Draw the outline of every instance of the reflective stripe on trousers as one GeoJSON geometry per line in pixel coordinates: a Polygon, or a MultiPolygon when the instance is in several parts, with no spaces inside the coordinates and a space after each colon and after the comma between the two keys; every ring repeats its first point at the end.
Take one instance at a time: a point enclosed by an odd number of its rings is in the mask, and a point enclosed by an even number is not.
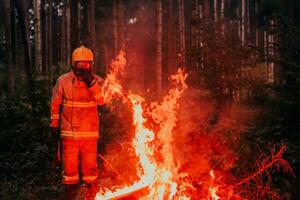
{"type": "Polygon", "coordinates": [[[85,183],[91,183],[96,181],[97,177],[98,176],[83,176],[83,179],[85,183]]]}
{"type": "Polygon", "coordinates": [[[59,119],[60,117],[60,115],[58,114],[52,114],[50,118],[53,119],[59,119]]]}
{"type": "Polygon", "coordinates": [[[77,139],[94,138],[96,139],[99,138],[99,132],[97,131],[89,131],[81,132],[69,131],[61,130],[61,137],[64,138],[77,139]]]}
{"type": "Polygon", "coordinates": [[[96,180],[98,175],[97,156],[97,140],[76,140],[62,139],[63,149],[63,170],[64,170],[63,174],[64,184],[74,184],[78,183],[78,171],[79,163],[80,161],[83,179],[86,183],[90,183],[96,180]]]}
{"type": "Polygon", "coordinates": [[[72,176],[63,175],[63,180],[64,184],[77,184],[79,182],[79,178],[77,173],[76,175],[72,176]]]}

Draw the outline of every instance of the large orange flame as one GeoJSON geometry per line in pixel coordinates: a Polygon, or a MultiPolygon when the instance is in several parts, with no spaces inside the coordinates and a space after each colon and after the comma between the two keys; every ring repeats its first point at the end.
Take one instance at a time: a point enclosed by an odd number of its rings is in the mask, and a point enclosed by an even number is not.
{"type": "Polygon", "coordinates": [[[122,73],[122,70],[126,64],[125,54],[122,50],[115,61],[113,61],[111,70],[104,82],[103,87],[103,95],[106,102],[109,102],[114,96],[118,95],[126,99],[126,100],[131,106],[133,113],[133,124],[135,128],[135,137],[132,142],[136,154],[139,159],[137,166],[138,175],[140,179],[131,185],[123,187],[114,191],[108,190],[101,191],[97,194],[95,199],[113,199],[141,188],[149,187],[149,194],[140,199],[172,199],[176,197],[176,199],[189,199],[184,193],[187,184],[183,183],[184,187],[180,187],[179,179],[185,175],[183,174],[178,174],[178,166],[176,166],[173,154],[173,138],[172,131],[176,124],[176,115],[178,107],[178,101],[187,87],[185,82],[187,75],[183,70],[179,69],[177,73],[170,78],[175,82],[175,87],[170,90],[168,94],[164,97],[162,102],[157,102],[151,103],[148,111],[153,119],[158,125],[159,129],[156,133],[152,130],[144,126],[147,121],[144,116],[144,111],[142,104],[145,100],[141,97],[135,94],[129,93],[124,94],[124,89],[117,79],[117,74],[122,73]],[[163,157],[163,161],[156,161],[155,156],[156,153],[160,153],[163,157]],[[155,144],[161,144],[161,149],[159,152],[155,151],[156,146],[155,144]],[[153,140],[157,140],[154,145],[153,140]]]}

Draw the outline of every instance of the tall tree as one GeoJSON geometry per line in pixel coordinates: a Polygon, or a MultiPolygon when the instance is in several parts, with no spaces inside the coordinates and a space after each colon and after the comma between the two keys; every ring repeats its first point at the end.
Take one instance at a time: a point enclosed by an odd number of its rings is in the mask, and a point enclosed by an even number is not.
{"type": "Polygon", "coordinates": [[[66,38],[67,34],[66,32],[67,28],[67,24],[66,11],[67,7],[66,2],[65,2],[62,8],[62,14],[61,12],[62,18],[62,20],[60,26],[60,57],[60,61],[61,65],[66,66],[67,64],[67,42],[66,38]]]}
{"type": "Polygon", "coordinates": [[[213,0],[213,11],[214,15],[213,13],[214,18],[214,22],[217,22],[218,20],[218,0],[213,0]]]}
{"type": "Polygon", "coordinates": [[[174,47],[175,42],[174,35],[174,30],[173,7],[173,0],[168,0],[167,21],[167,75],[175,73],[174,72],[175,64],[174,60],[175,61],[174,57],[175,51],[174,47]]]}
{"type": "Polygon", "coordinates": [[[34,40],[35,52],[35,69],[38,74],[41,74],[42,72],[42,49],[41,38],[41,18],[40,16],[41,0],[34,0],[34,15],[35,19],[34,24],[34,36],[35,42],[34,40]]]}
{"type": "Polygon", "coordinates": [[[48,52],[47,43],[47,21],[46,19],[48,7],[47,0],[41,0],[42,9],[41,10],[41,36],[42,56],[42,74],[45,75],[47,74],[47,63],[46,63],[48,55],[47,50],[48,52]]]}
{"type": "Polygon", "coordinates": [[[258,21],[257,17],[258,13],[258,3],[256,0],[254,3],[254,10],[255,8],[254,15],[256,19],[255,22],[255,43],[254,43],[257,48],[259,46],[259,42],[258,38],[259,36],[258,25],[258,21]]]}
{"type": "Polygon", "coordinates": [[[53,71],[52,73],[53,61],[53,33],[52,35],[53,29],[52,25],[53,11],[53,5],[52,7],[53,0],[48,0],[49,8],[47,18],[48,24],[47,22],[48,28],[48,39],[47,43],[48,55],[47,65],[48,77],[48,88],[49,92],[51,92],[52,84],[52,77],[53,71]]]}
{"type": "Polygon", "coordinates": [[[14,67],[14,72],[16,76],[16,74],[18,63],[18,52],[19,50],[17,44],[18,46],[18,36],[17,32],[19,31],[17,27],[17,23],[15,11],[15,0],[10,0],[11,13],[11,28],[12,46],[12,59],[14,67]]]}
{"type": "Polygon", "coordinates": [[[179,56],[180,54],[179,61],[179,65],[181,65],[180,67],[184,66],[185,64],[185,19],[184,4],[184,0],[178,0],[179,18],[179,56]]]}
{"type": "Polygon", "coordinates": [[[96,51],[95,45],[96,41],[96,37],[95,33],[96,35],[95,28],[95,0],[89,0],[88,3],[88,19],[89,25],[88,27],[90,39],[90,46],[94,52],[95,51],[96,51]]]}
{"type": "Polygon", "coordinates": [[[223,6],[225,6],[224,1],[226,0],[221,0],[221,6],[220,10],[221,8],[220,14],[221,24],[222,22],[221,27],[221,33],[224,37],[225,26],[224,15],[225,11],[225,7],[223,6]]]}
{"type": "Polygon", "coordinates": [[[246,30],[246,36],[247,36],[246,38],[247,44],[251,43],[251,18],[250,11],[251,13],[251,2],[250,0],[246,0],[246,20],[247,18],[246,22],[247,21],[246,25],[247,23],[246,30]]]}
{"type": "Polygon", "coordinates": [[[70,8],[70,21],[71,19],[70,28],[70,33],[71,47],[71,51],[78,47],[79,41],[79,35],[78,18],[78,0],[69,0],[70,8]]]}
{"type": "Polygon", "coordinates": [[[71,63],[71,19],[70,2],[72,0],[67,0],[66,3],[66,14],[65,12],[66,18],[65,16],[66,20],[66,53],[67,55],[66,60],[66,64],[68,67],[71,63]]]}
{"type": "Polygon", "coordinates": [[[22,42],[24,49],[24,57],[23,55],[24,61],[25,72],[26,76],[28,85],[28,93],[30,100],[32,96],[31,94],[34,91],[33,82],[32,65],[30,53],[31,52],[30,49],[28,37],[28,32],[27,23],[26,18],[27,20],[26,4],[23,3],[26,3],[20,0],[16,0],[16,9],[18,14],[17,17],[20,28],[22,42]]]}
{"type": "Polygon", "coordinates": [[[4,12],[5,36],[5,41],[6,55],[7,75],[7,91],[9,96],[13,95],[14,93],[14,80],[13,69],[12,50],[12,38],[11,33],[12,35],[11,26],[12,28],[11,20],[12,8],[10,7],[11,5],[10,0],[5,0],[4,3],[4,12]]]}
{"type": "MultiPolygon", "coordinates": [[[[274,24],[274,20],[270,20],[269,23],[268,33],[267,40],[268,47],[267,50],[268,57],[271,57],[271,59],[274,55],[274,37],[273,32],[272,34],[274,24]]],[[[268,70],[267,68],[268,74],[268,82],[273,83],[274,81],[274,62],[271,60],[267,59],[268,61],[268,70]]]]}
{"type": "Polygon", "coordinates": [[[80,45],[78,44],[83,42],[82,38],[83,40],[82,33],[83,28],[82,19],[82,1],[80,0],[78,0],[77,5],[77,19],[76,17],[77,21],[78,33],[76,34],[78,34],[77,38],[78,36],[77,40],[78,42],[77,46],[80,45]]]}
{"type": "Polygon", "coordinates": [[[113,32],[114,48],[114,56],[116,56],[118,52],[118,29],[117,24],[118,26],[117,17],[117,8],[118,0],[113,0],[113,32]]]}
{"type": "Polygon", "coordinates": [[[209,7],[210,1],[208,0],[204,0],[202,1],[203,9],[203,15],[205,19],[208,19],[210,15],[210,5],[209,7]]]}
{"type": "Polygon", "coordinates": [[[118,38],[117,42],[118,52],[121,49],[124,44],[124,21],[123,23],[124,15],[124,9],[123,0],[117,0],[116,10],[117,12],[117,36],[118,34],[117,40],[118,38]]]}
{"type": "Polygon", "coordinates": [[[202,38],[202,32],[203,14],[203,10],[204,6],[203,6],[205,2],[200,2],[200,0],[195,0],[192,5],[192,9],[191,32],[191,47],[192,47],[189,52],[189,58],[191,59],[191,63],[192,67],[191,70],[195,70],[195,76],[193,79],[195,82],[197,86],[199,81],[199,76],[196,75],[200,70],[201,66],[203,63],[203,54],[201,53],[201,49],[203,45],[202,38]]]}
{"type": "Polygon", "coordinates": [[[113,29],[114,45],[115,55],[117,55],[121,48],[124,42],[124,25],[123,21],[124,17],[124,12],[122,0],[114,0],[113,3],[113,29]]]}
{"type": "Polygon", "coordinates": [[[241,6],[241,37],[242,45],[245,45],[245,0],[240,0],[242,1],[241,6]]]}
{"type": "Polygon", "coordinates": [[[156,13],[156,61],[155,65],[156,73],[156,92],[159,94],[161,92],[162,86],[162,7],[161,0],[157,0],[155,1],[156,13]]]}

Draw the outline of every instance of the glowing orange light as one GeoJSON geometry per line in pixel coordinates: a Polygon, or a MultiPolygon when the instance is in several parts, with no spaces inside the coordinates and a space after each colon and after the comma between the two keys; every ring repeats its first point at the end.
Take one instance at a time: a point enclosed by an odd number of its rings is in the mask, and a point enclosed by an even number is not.
{"type": "Polygon", "coordinates": [[[176,167],[173,154],[173,138],[172,131],[176,124],[177,119],[176,117],[178,106],[178,100],[182,95],[187,86],[185,82],[187,75],[180,68],[177,73],[170,78],[176,83],[176,87],[171,89],[168,94],[164,97],[162,102],[155,102],[150,104],[150,114],[154,121],[159,125],[159,129],[157,133],[145,127],[145,122],[148,120],[143,117],[144,111],[142,107],[142,104],[145,100],[141,97],[132,93],[124,95],[122,86],[117,79],[117,74],[120,74],[126,63],[125,54],[122,50],[117,59],[113,61],[111,70],[104,82],[103,88],[103,95],[106,102],[109,102],[116,94],[126,99],[130,104],[133,111],[133,124],[135,128],[135,137],[132,142],[136,154],[139,159],[139,163],[137,163],[138,175],[141,178],[131,185],[123,187],[114,191],[108,190],[101,191],[97,194],[95,199],[112,199],[142,188],[147,187],[149,188],[149,194],[141,199],[173,199],[175,196],[178,199],[189,199],[184,193],[184,187],[178,187],[179,183],[178,183],[180,175],[177,171],[178,167],[176,167]],[[149,144],[156,138],[162,145],[163,143],[161,153],[164,158],[162,162],[157,162],[155,159],[155,144],[149,144]]]}

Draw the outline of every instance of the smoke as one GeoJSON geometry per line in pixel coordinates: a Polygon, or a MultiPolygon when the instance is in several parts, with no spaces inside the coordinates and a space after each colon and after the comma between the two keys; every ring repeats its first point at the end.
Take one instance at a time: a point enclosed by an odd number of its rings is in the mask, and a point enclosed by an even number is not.
{"type": "MultiPolygon", "coordinates": [[[[188,88],[180,102],[180,107],[177,126],[174,130],[173,134],[175,146],[175,152],[176,158],[180,166],[179,170],[189,174],[190,181],[196,189],[191,191],[192,196],[205,198],[211,184],[211,180],[210,171],[213,170],[217,178],[222,179],[227,177],[223,174],[227,174],[234,169],[238,163],[239,155],[238,150],[241,144],[240,141],[241,136],[245,133],[247,125],[251,119],[251,112],[247,107],[235,106],[229,111],[220,113],[216,113],[215,105],[208,93],[199,89],[188,88]]],[[[228,180],[221,180],[225,182],[228,180]]]]}
{"type": "Polygon", "coordinates": [[[97,39],[96,43],[98,50],[98,62],[97,64],[98,72],[103,75],[107,73],[111,63],[111,60],[115,58],[120,50],[123,49],[126,53],[127,64],[122,79],[126,84],[126,87],[135,91],[142,92],[153,87],[152,85],[154,76],[155,44],[155,15],[154,2],[149,0],[143,0],[139,1],[117,1],[115,6],[112,1],[98,3],[96,13],[98,27],[96,26],[97,39]]]}
{"type": "Polygon", "coordinates": [[[126,10],[125,15],[127,18],[127,22],[125,26],[126,31],[125,34],[125,41],[128,63],[126,70],[125,68],[126,74],[125,81],[129,88],[136,92],[143,93],[145,94],[145,91],[154,89],[155,77],[155,47],[156,43],[155,36],[155,14],[154,3],[150,1],[141,0],[143,1],[137,1],[134,3],[126,10]],[[135,23],[131,23],[132,19],[134,19],[135,23]]]}

